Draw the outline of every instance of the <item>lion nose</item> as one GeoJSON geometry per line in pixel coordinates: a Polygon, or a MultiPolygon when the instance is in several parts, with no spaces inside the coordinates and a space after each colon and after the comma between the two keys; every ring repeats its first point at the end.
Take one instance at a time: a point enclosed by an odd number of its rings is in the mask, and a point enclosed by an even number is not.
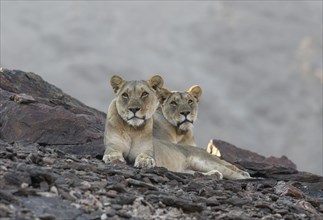
{"type": "Polygon", "coordinates": [[[135,107],[133,108],[129,108],[130,111],[134,113],[132,114],[134,114],[140,110],[140,108],[139,107],[135,107]]]}
{"type": "Polygon", "coordinates": [[[190,111],[182,111],[184,112],[180,112],[180,114],[185,116],[186,118],[190,113],[190,111]]]}

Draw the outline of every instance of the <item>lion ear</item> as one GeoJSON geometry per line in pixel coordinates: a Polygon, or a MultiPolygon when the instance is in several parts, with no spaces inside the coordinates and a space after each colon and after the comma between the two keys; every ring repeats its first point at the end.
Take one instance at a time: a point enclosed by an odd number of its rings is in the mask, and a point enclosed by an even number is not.
{"type": "Polygon", "coordinates": [[[119,76],[115,75],[111,77],[110,83],[115,93],[117,93],[122,86],[125,82],[125,80],[124,80],[119,76]]]}
{"type": "Polygon", "coordinates": [[[201,98],[202,92],[202,90],[200,86],[196,85],[195,85],[191,87],[190,87],[187,92],[191,94],[197,101],[198,103],[200,96],[201,98]]]}
{"type": "Polygon", "coordinates": [[[158,75],[156,75],[154,76],[150,79],[147,81],[148,85],[152,87],[153,89],[157,91],[159,89],[161,89],[164,83],[164,81],[162,77],[158,75]]]}
{"type": "Polygon", "coordinates": [[[171,91],[170,91],[165,88],[161,88],[159,91],[159,100],[162,105],[166,99],[171,95],[171,91]]]}

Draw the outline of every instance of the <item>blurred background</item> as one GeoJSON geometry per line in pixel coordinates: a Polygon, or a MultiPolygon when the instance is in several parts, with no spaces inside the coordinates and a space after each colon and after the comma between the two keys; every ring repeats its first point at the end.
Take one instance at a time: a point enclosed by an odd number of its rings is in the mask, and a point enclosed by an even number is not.
{"type": "Polygon", "coordinates": [[[200,2],[124,1],[120,2],[108,1],[1,1],[1,66],[4,68],[35,72],[51,83],[90,106],[105,112],[114,95],[109,84],[110,77],[116,73],[127,79],[147,79],[156,73],[163,76],[167,88],[174,90],[186,90],[195,83],[203,88],[198,120],[195,126],[195,133],[198,145],[205,148],[211,138],[225,140],[239,147],[251,150],[266,156],[280,156],[285,155],[297,164],[298,169],[323,175],[322,128],[322,1],[204,1],[200,2]]]}

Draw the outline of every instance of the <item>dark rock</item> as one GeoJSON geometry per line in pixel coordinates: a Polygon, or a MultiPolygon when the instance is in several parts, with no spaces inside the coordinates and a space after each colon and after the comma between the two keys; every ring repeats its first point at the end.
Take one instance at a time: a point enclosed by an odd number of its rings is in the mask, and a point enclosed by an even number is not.
{"type": "Polygon", "coordinates": [[[121,195],[117,196],[113,201],[112,199],[112,203],[113,203],[121,205],[126,205],[133,204],[133,203],[136,198],[135,196],[127,195],[121,195]]]}
{"type": "Polygon", "coordinates": [[[193,175],[168,171],[164,168],[138,169],[123,163],[103,164],[102,158],[104,114],[88,107],[65,94],[60,90],[44,81],[35,74],[18,71],[3,70],[0,75],[0,218],[9,219],[123,219],[127,218],[138,219],[154,218],[159,219],[323,219],[323,177],[304,172],[297,171],[293,163],[286,158],[266,158],[258,154],[238,148],[227,143],[215,140],[214,144],[220,148],[223,158],[250,172],[255,178],[243,180],[218,180],[212,176],[205,176],[199,173],[193,175]]]}
{"type": "Polygon", "coordinates": [[[263,156],[245,149],[238,148],[235,146],[231,144],[224,141],[220,140],[213,139],[213,145],[217,147],[220,150],[221,154],[221,158],[229,162],[234,163],[240,163],[243,161],[253,162],[257,162],[261,164],[274,165],[283,168],[293,169],[296,170],[296,165],[285,156],[280,157],[282,158],[277,158],[272,156],[267,158],[263,156]]]}
{"type": "Polygon", "coordinates": [[[139,181],[134,179],[128,178],[127,181],[127,183],[131,186],[143,187],[147,188],[151,190],[157,190],[159,189],[154,186],[145,182],[139,181]]]}
{"type": "Polygon", "coordinates": [[[180,208],[185,211],[190,212],[198,212],[203,210],[204,208],[204,206],[202,204],[198,203],[196,203],[172,196],[167,196],[161,195],[157,197],[159,198],[154,198],[156,196],[152,195],[148,198],[148,201],[153,198],[159,200],[161,202],[167,206],[171,206],[173,207],[180,208]]]}
{"type": "Polygon", "coordinates": [[[127,219],[133,217],[131,215],[124,210],[118,210],[120,211],[116,211],[118,212],[116,213],[119,217],[127,219]]]}
{"type": "Polygon", "coordinates": [[[166,177],[159,176],[154,174],[144,173],[140,175],[145,178],[149,178],[149,180],[155,183],[165,183],[169,181],[170,180],[166,177]]]}
{"type": "Polygon", "coordinates": [[[8,184],[12,185],[21,186],[22,182],[23,183],[31,184],[32,182],[29,174],[28,173],[16,172],[9,172],[4,175],[4,179],[8,184]]]}
{"type": "Polygon", "coordinates": [[[5,202],[10,204],[11,203],[17,203],[18,201],[11,193],[1,190],[0,191],[0,200],[3,204],[5,202]]]}
{"type": "Polygon", "coordinates": [[[168,172],[164,175],[169,179],[172,180],[176,180],[178,182],[184,183],[184,184],[188,182],[187,178],[187,174],[182,173],[178,173],[168,172]]]}
{"type": "Polygon", "coordinates": [[[62,201],[58,198],[36,197],[30,197],[26,198],[21,198],[21,202],[25,205],[25,209],[30,209],[35,217],[43,216],[47,215],[48,216],[55,216],[57,220],[58,219],[74,219],[82,213],[81,211],[71,206],[71,205],[64,201],[62,201]]]}
{"type": "Polygon", "coordinates": [[[0,103],[1,107],[0,114],[0,139],[10,143],[20,141],[29,141],[34,143],[38,143],[43,146],[55,146],[64,151],[65,149],[69,152],[74,152],[78,154],[102,155],[104,149],[102,140],[103,136],[105,118],[105,114],[96,110],[86,106],[77,100],[64,93],[59,89],[43,80],[43,79],[35,74],[14,70],[12,71],[4,69],[0,74],[0,103]]]}
{"type": "Polygon", "coordinates": [[[107,187],[107,189],[112,190],[114,190],[120,193],[124,193],[128,191],[127,190],[125,186],[126,185],[118,184],[120,183],[116,183],[112,185],[107,187]]]}
{"type": "Polygon", "coordinates": [[[236,196],[232,196],[234,197],[231,197],[225,200],[222,200],[222,202],[230,204],[236,206],[241,206],[247,204],[251,202],[251,200],[246,198],[240,198],[236,196]]]}
{"type": "Polygon", "coordinates": [[[290,184],[288,184],[283,181],[279,181],[275,187],[275,193],[279,195],[288,195],[297,198],[303,198],[304,196],[302,192],[302,191],[290,184]]]}
{"type": "Polygon", "coordinates": [[[263,156],[248,150],[242,149],[224,141],[214,139],[212,144],[220,150],[221,154],[221,158],[240,167],[245,169],[254,177],[272,178],[277,179],[288,181],[290,180],[294,181],[309,182],[323,182],[323,177],[309,173],[305,172],[300,172],[296,170],[296,165],[285,156],[278,158],[272,156],[267,158],[263,156]]]}

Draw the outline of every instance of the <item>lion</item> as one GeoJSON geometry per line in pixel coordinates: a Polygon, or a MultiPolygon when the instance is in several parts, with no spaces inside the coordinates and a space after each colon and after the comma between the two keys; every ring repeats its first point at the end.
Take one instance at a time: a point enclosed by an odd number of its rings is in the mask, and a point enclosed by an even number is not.
{"type": "Polygon", "coordinates": [[[106,163],[119,160],[117,161],[132,163],[136,167],[153,167],[156,165],[153,156],[153,142],[152,137],[153,121],[152,117],[156,110],[159,104],[159,102],[157,90],[163,86],[163,78],[157,75],[146,81],[126,81],[119,76],[113,75],[110,82],[116,96],[111,103],[108,109],[105,127],[104,138],[105,152],[102,160],[106,163]]]}
{"type": "MultiPolygon", "coordinates": [[[[194,136],[193,125],[197,118],[199,101],[202,94],[202,90],[200,86],[196,85],[190,87],[187,91],[170,91],[164,87],[160,91],[160,106],[157,110],[153,117],[154,121],[153,127],[154,129],[153,134],[156,138],[169,141],[176,144],[184,144],[194,146],[196,146],[196,141],[195,143],[194,136]]],[[[206,149],[208,153],[216,156],[221,157],[221,153],[214,145],[211,139],[206,149]]]]}
{"type": "Polygon", "coordinates": [[[224,177],[228,179],[241,179],[250,178],[249,174],[222,160],[209,154],[205,151],[197,147],[186,145],[175,144],[155,137],[153,139],[153,115],[159,106],[160,92],[163,85],[163,78],[157,75],[146,81],[125,81],[119,76],[113,76],[111,79],[111,85],[116,95],[115,99],[111,103],[108,110],[104,135],[104,142],[106,149],[102,160],[106,163],[117,161],[133,163],[135,167],[146,168],[150,168],[155,166],[164,167],[171,171],[191,173],[198,172],[204,173],[209,175],[214,174],[220,179],[224,177]]]}
{"type": "Polygon", "coordinates": [[[160,91],[160,106],[157,110],[153,117],[154,119],[154,124],[153,126],[154,130],[153,134],[156,138],[169,141],[176,144],[184,144],[189,145],[196,146],[195,139],[194,141],[193,125],[196,120],[198,112],[198,103],[200,98],[202,94],[202,90],[200,86],[196,85],[191,87],[185,92],[174,91],[170,91],[164,87],[160,91]]]}

